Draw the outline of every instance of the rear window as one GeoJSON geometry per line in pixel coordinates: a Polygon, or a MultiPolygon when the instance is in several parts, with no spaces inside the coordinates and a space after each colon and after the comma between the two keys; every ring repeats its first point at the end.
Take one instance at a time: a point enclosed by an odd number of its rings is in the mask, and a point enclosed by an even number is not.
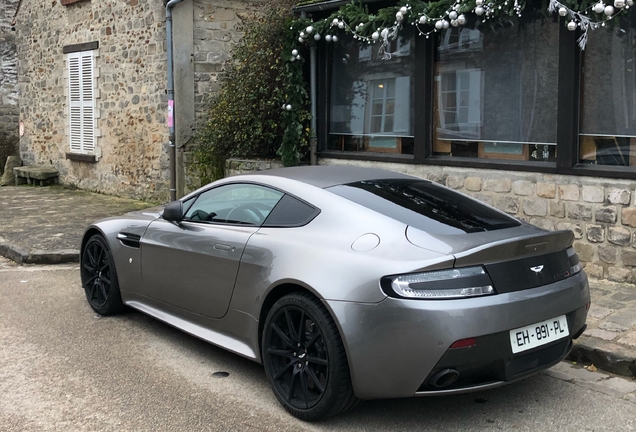
{"type": "Polygon", "coordinates": [[[414,179],[385,179],[364,181],[330,187],[329,191],[410,226],[430,233],[451,235],[456,234],[489,231],[519,226],[519,222],[514,219],[470,198],[427,181],[414,179]]]}

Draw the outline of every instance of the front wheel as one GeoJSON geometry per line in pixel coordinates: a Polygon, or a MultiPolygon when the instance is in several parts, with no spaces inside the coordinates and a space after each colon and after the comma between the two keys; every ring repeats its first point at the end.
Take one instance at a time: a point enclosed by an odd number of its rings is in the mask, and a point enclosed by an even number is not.
{"type": "Polygon", "coordinates": [[[265,322],[262,345],[265,370],[276,397],[286,410],[299,419],[313,421],[335,415],[355,406],[357,399],[353,391],[345,350],[336,326],[328,311],[320,301],[308,293],[292,293],[281,298],[272,307],[265,322]]]}
{"type": "Polygon", "coordinates": [[[91,237],[87,242],[82,252],[81,265],[81,281],[88,301],[91,307],[98,313],[102,315],[111,315],[121,312],[124,308],[120,293],[117,275],[112,255],[105,239],[101,235],[97,234],[91,237]]]}

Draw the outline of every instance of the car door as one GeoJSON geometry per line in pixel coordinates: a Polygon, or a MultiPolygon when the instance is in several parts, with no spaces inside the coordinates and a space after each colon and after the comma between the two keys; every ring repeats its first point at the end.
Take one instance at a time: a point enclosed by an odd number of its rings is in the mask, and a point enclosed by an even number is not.
{"type": "Polygon", "coordinates": [[[228,308],[235,282],[242,254],[251,235],[256,232],[271,210],[284,194],[279,191],[255,184],[227,184],[206,191],[184,204],[185,214],[182,223],[170,222],[160,218],[150,224],[141,242],[143,285],[144,294],[154,299],[200,315],[216,318],[224,316],[228,308]]]}

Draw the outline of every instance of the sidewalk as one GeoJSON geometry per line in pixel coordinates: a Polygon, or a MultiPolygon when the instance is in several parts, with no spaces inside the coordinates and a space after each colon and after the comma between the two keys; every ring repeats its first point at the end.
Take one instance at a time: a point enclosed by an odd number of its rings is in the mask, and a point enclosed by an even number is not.
{"type": "MultiPolygon", "coordinates": [[[[22,264],[53,264],[67,262],[78,262],[79,246],[84,229],[92,222],[98,219],[153,206],[144,202],[55,187],[0,186],[0,255],[22,264]]],[[[603,281],[591,281],[592,304],[588,318],[588,329],[578,340],[570,356],[571,360],[586,364],[592,364],[601,369],[617,374],[636,377],[636,286],[603,281]]],[[[0,259],[0,272],[5,265],[0,259]]]]}

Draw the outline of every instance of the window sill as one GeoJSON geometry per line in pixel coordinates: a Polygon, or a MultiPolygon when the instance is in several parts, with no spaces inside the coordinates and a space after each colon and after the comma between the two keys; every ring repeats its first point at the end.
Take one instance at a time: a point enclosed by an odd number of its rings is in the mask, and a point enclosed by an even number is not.
{"type": "Polygon", "coordinates": [[[409,163],[415,163],[414,156],[407,154],[373,153],[375,152],[352,152],[333,150],[326,150],[318,153],[318,156],[322,158],[343,159],[386,162],[409,163]]]}
{"type": "Polygon", "coordinates": [[[80,2],[80,1],[84,1],[82,0],[60,0],[61,5],[65,6],[80,2]]]}
{"type": "Polygon", "coordinates": [[[66,159],[69,160],[81,162],[92,163],[96,163],[98,158],[94,155],[86,154],[70,153],[66,153],[66,159]]]}

